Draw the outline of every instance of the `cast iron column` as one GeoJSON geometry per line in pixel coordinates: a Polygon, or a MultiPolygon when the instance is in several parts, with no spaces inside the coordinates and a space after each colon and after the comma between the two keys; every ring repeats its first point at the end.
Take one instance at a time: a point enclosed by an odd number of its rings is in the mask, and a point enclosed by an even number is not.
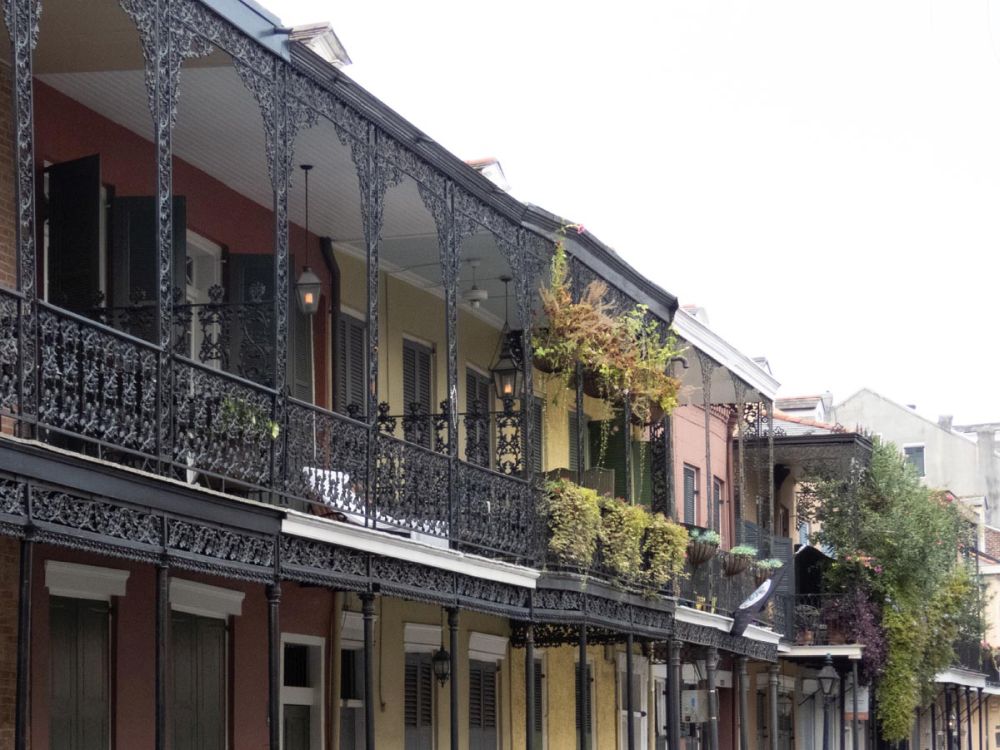
{"type": "MultiPolygon", "coordinates": [[[[779,668],[777,664],[771,664],[769,667],[769,720],[770,750],[779,750],[778,735],[778,697],[779,675],[779,668]]],[[[824,729],[824,736],[826,736],[826,729],[824,729]]]]}
{"type": "Polygon", "coordinates": [[[983,710],[983,688],[977,688],[977,705],[978,727],[978,737],[980,750],[983,750],[984,744],[984,733],[983,710]]]}
{"type": "Polygon", "coordinates": [[[533,624],[529,622],[526,628],[525,639],[525,724],[526,731],[525,740],[525,750],[535,750],[534,745],[535,703],[536,698],[535,693],[534,666],[534,643],[533,624]]]}
{"type": "Polygon", "coordinates": [[[580,687],[576,709],[579,720],[578,744],[579,750],[588,750],[588,746],[586,734],[590,687],[587,680],[588,675],[587,668],[587,626],[581,623],[579,632],[578,647],[579,651],[577,668],[580,687]]]}
{"type": "Polygon", "coordinates": [[[668,644],[668,658],[669,662],[668,675],[668,706],[669,728],[669,745],[670,749],[680,748],[680,692],[681,670],[681,651],[682,641],[671,640],[668,644]]]}
{"type": "Polygon", "coordinates": [[[29,530],[20,545],[20,583],[18,607],[17,665],[15,736],[15,750],[26,750],[28,744],[29,726],[31,625],[33,566],[33,544],[29,530]]]}
{"type": "Polygon", "coordinates": [[[447,609],[448,618],[450,654],[450,744],[451,750],[459,750],[459,718],[458,714],[459,690],[458,668],[459,664],[459,614],[457,608],[451,607],[447,609]]]}
{"type": "Polygon", "coordinates": [[[937,723],[936,719],[937,707],[937,697],[936,694],[933,702],[932,702],[930,707],[931,741],[931,750],[937,750],[937,723]]]}
{"type": "Polygon", "coordinates": [[[635,746],[634,709],[633,680],[632,682],[633,668],[633,657],[634,635],[629,631],[626,635],[626,664],[625,689],[625,697],[627,720],[626,734],[628,750],[634,750],[635,746]]]}
{"type": "Polygon", "coordinates": [[[155,717],[155,742],[156,750],[167,750],[168,745],[167,740],[167,672],[169,660],[169,652],[168,648],[170,616],[169,593],[169,568],[164,558],[159,563],[157,569],[155,637],[155,717]]]}
{"type": "Polygon", "coordinates": [[[739,750],[749,750],[748,738],[747,719],[749,711],[748,706],[748,657],[742,656],[738,658],[739,670],[738,676],[739,684],[739,717],[738,721],[739,739],[739,750]]]}
{"type": "Polygon", "coordinates": [[[374,595],[370,593],[361,594],[363,623],[363,660],[365,676],[364,684],[365,750],[375,750],[374,679],[374,595]]]}
{"type": "Polygon", "coordinates": [[[945,708],[944,720],[946,731],[946,750],[954,750],[954,729],[952,719],[952,699],[950,687],[947,684],[944,688],[945,708]]]}
{"type": "Polygon", "coordinates": [[[718,724],[719,704],[716,683],[716,672],[719,658],[717,648],[711,646],[706,648],[706,675],[708,699],[709,723],[709,737],[708,750],[719,750],[719,737],[718,724]]]}
{"type": "Polygon", "coordinates": [[[837,723],[839,739],[839,750],[845,750],[847,727],[843,718],[846,705],[846,674],[838,670],[839,680],[838,679],[839,691],[837,706],[837,723]]]}
{"type": "Polygon", "coordinates": [[[279,583],[276,581],[267,588],[268,614],[268,686],[269,692],[268,703],[269,741],[270,750],[280,750],[280,691],[281,687],[280,672],[280,660],[281,656],[279,608],[281,594],[279,583]]]}
{"type": "MultiPolygon", "coordinates": [[[[858,700],[859,681],[858,674],[858,665],[857,660],[852,660],[852,723],[851,727],[852,735],[852,750],[859,750],[858,700]]],[[[934,714],[932,707],[932,723],[934,714]]]]}
{"type": "Polygon", "coordinates": [[[968,746],[969,750],[973,750],[973,732],[971,706],[971,688],[967,685],[965,688],[966,708],[967,716],[966,715],[967,737],[968,746]]]}

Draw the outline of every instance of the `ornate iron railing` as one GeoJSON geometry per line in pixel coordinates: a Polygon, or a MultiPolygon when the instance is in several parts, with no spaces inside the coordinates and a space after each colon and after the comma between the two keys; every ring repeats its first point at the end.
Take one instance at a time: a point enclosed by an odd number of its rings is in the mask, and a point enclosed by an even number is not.
{"type": "Polygon", "coordinates": [[[33,322],[17,293],[0,289],[0,414],[18,425],[20,433],[72,450],[215,489],[371,527],[392,530],[446,546],[532,564],[539,560],[540,538],[537,529],[537,490],[522,479],[464,462],[449,452],[446,429],[430,448],[388,433],[381,420],[371,424],[299,401],[259,383],[222,370],[218,361],[197,362],[99,321],[40,302],[33,322]],[[37,340],[35,367],[25,367],[22,358],[24,332],[34,329],[37,340]],[[36,387],[24,388],[27,371],[36,387]]]}
{"type": "Polygon", "coordinates": [[[787,595],[781,597],[782,606],[786,613],[790,627],[785,634],[786,639],[800,645],[841,645],[850,642],[853,614],[846,595],[837,593],[831,594],[809,594],[787,595]]]}

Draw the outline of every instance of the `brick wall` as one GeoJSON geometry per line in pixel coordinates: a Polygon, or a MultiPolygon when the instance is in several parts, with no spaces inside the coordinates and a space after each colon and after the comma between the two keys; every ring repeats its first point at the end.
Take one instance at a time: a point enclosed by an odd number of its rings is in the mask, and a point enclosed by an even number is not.
{"type": "Polygon", "coordinates": [[[14,722],[16,686],[17,623],[19,568],[19,540],[6,536],[0,536],[0,616],[0,748],[11,748],[14,744],[14,722]]]}
{"type": "Polygon", "coordinates": [[[984,527],[985,549],[986,554],[996,559],[1000,559],[1000,530],[987,526],[984,527]]]}
{"type": "Polygon", "coordinates": [[[5,55],[0,62],[0,286],[16,289],[15,204],[15,184],[14,133],[12,97],[12,71],[8,60],[5,55]]]}

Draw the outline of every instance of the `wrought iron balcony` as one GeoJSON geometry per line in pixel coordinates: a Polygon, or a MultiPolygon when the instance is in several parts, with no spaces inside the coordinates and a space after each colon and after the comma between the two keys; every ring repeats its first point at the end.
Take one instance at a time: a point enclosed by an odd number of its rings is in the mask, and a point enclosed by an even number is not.
{"type": "Polygon", "coordinates": [[[103,323],[41,302],[37,305],[37,335],[24,336],[36,327],[18,293],[0,289],[0,411],[26,434],[64,448],[214,489],[412,536],[421,535],[428,542],[527,563],[537,562],[540,545],[536,490],[522,478],[449,457],[446,432],[432,447],[390,433],[381,421],[370,424],[280,394],[274,389],[218,368],[219,362],[197,362],[103,323]]]}
{"type": "Polygon", "coordinates": [[[847,596],[843,594],[801,594],[781,596],[781,605],[785,612],[787,620],[792,626],[785,634],[787,639],[799,645],[841,645],[850,642],[851,625],[853,619],[847,596]]]}

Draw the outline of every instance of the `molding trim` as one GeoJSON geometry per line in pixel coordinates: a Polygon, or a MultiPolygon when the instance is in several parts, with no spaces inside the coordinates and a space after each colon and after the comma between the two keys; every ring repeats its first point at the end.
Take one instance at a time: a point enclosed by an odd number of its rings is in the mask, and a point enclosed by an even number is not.
{"type": "Polygon", "coordinates": [[[112,596],[123,597],[126,593],[126,584],[131,571],[51,560],[45,560],[45,585],[51,595],[57,596],[110,602],[112,596]]]}
{"type": "Polygon", "coordinates": [[[986,688],[986,676],[982,673],[972,671],[959,668],[950,668],[937,674],[934,679],[936,683],[943,684],[954,684],[967,687],[982,688],[986,688]]]}
{"type": "Polygon", "coordinates": [[[778,651],[778,657],[785,658],[821,659],[828,655],[835,657],[842,657],[852,660],[861,660],[864,644],[844,644],[842,645],[780,645],[778,651]]]}
{"type": "Polygon", "coordinates": [[[468,658],[488,662],[501,662],[507,655],[508,637],[489,634],[472,631],[469,636],[468,658]]]}
{"type": "Polygon", "coordinates": [[[341,643],[344,648],[363,648],[364,634],[363,618],[361,613],[348,610],[343,610],[340,623],[341,631],[341,643]]]}
{"type": "Polygon", "coordinates": [[[242,603],[245,596],[244,592],[201,583],[185,579],[171,578],[169,596],[171,609],[196,615],[221,619],[226,619],[230,616],[240,616],[242,612],[242,603]]]}
{"type": "Polygon", "coordinates": [[[442,645],[442,629],[440,625],[404,622],[404,649],[406,653],[435,653],[442,645]]]}

